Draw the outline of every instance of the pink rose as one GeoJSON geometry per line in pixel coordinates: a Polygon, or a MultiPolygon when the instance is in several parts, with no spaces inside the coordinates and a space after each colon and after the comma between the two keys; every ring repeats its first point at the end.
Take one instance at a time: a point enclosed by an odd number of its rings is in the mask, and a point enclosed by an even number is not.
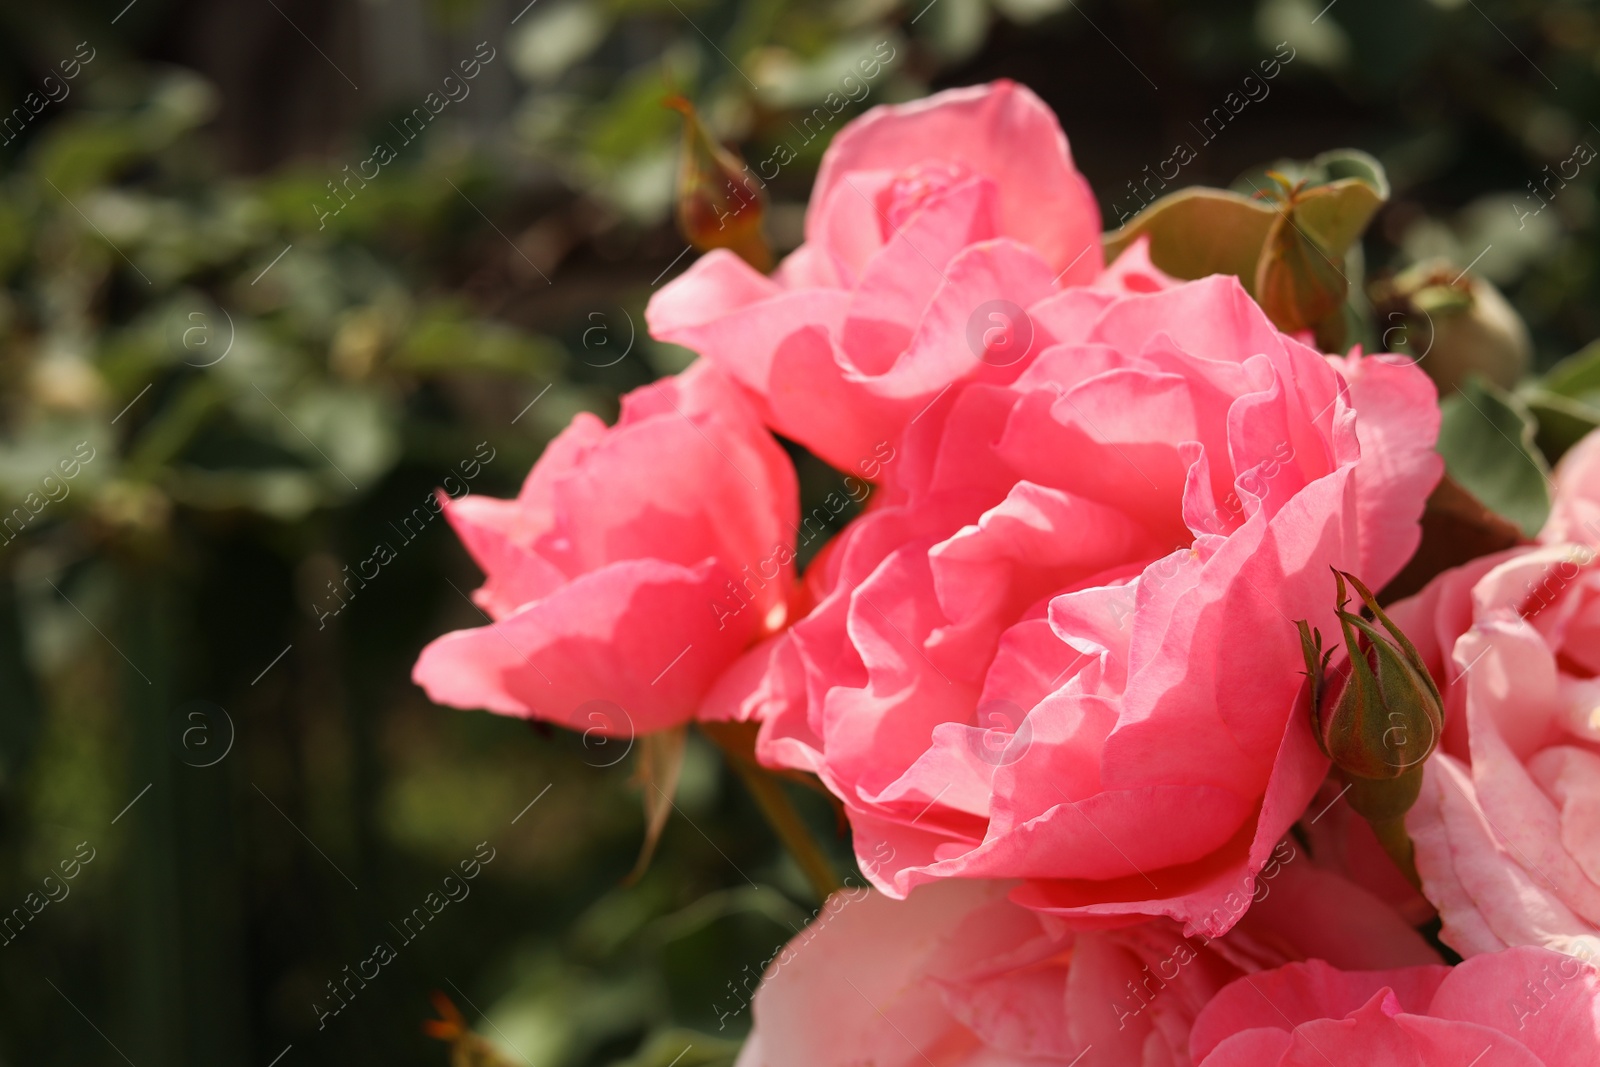
{"type": "Polygon", "coordinates": [[[1600,950],[1600,655],[1600,574],[1593,545],[1600,544],[1600,435],[1590,434],[1565,457],[1557,471],[1556,503],[1536,545],[1518,547],[1444,573],[1414,598],[1394,606],[1390,615],[1417,644],[1445,696],[1446,726],[1441,750],[1427,763],[1423,793],[1407,818],[1426,895],[1441,912],[1444,940],[1465,956],[1518,945],[1541,945],[1593,959],[1600,950]]]}
{"type": "Polygon", "coordinates": [[[1432,449],[1438,423],[1433,387],[1415,367],[1377,358],[1327,358],[1277,331],[1233,278],[1217,276],[1158,292],[1085,303],[1080,289],[1056,292],[1026,309],[1044,347],[1014,383],[972,383],[946,394],[912,425],[879,497],[806,572],[814,610],[748,656],[710,697],[715,715],[764,719],[757,754],[768,764],[812,771],[845,802],[862,871],[885,893],[903,897],[914,885],[950,877],[1023,879],[1014,900],[1090,923],[1164,914],[1214,936],[1235,921],[1223,898],[1260,868],[1282,834],[1302,813],[1328,767],[1309,732],[1297,618],[1332,629],[1335,566],[1381,587],[1411,555],[1419,539],[1418,515],[1442,465],[1432,449]]]}
{"type": "Polygon", "coordinates": [[[1424,966],[1384,971],[1342,971],[1322,961],[1299,963],[1239,979],[1216,995],[1200,1014],[1190,1036],[1192,1058],[1201,1067],[1325,1067],[1329,1064],[1422,1067],[1588,1067],[1600,1061],[1600,971],[1573,958],[1540,948],[1520,948],[1476,957],[1456,967],[1424,966]]]}
{"type": "Polygon", "coordinates": [[[757,396],[768,424],[841,469],[855,472],[882,440],[894,446],[907,423],[944,389],[963,380],[1013,380],[1039,348],[1015,312],[1065,285],[1124,291],[1157,289],[1170,281],[1150,264],[1142,244],[1103,275],[1099,210],[1052,112],[1026,87],[1001,81],[938,94],[913,103],[875,108],[840,131],[824,155],[807,212],[805,242],[768,279],[724,249],[707,254],[652,299],[646,316],[655,337],[686,346],[716,363],[757,396]]]}
{"type": "Polygon", "coordinates": [[[1300,860],[1292,843],[1283,842],[1281,869],[1261,886],[1245,920],[1225,937],[1185,936],[1178,924],[1162,919],[1108,931],[1078,931],[1007,901],[1004,883],[949,881],[920,888],[902,903],[862,889],[836,894],[809,927],[773,958],[753,1002],[754,1026],[738,1067],[825,1067],[870,1063],[883,1067],[970,1067],[1021,1064],[1103,1067],[1176,1067],[1188,1064],[1189,1029],[1212,996],[1238,977],[1311,955],[1328,955],[1349,967],[1394,967],[1436,962],[1438,958],[1403,921],[1361,890],[1300,860]]]}
{"type": "Polygon", "coordinates": [[[547,448],[513,501],[470,496],[447,504],[446,515],[488,578],[473,599],[494,621],[489,625],[444,635],[424,648],[412,675],[435,702],[548,721],[613,737],[657,730],[693,718],[710,683],[751,643],[784,625],[793,573],[793,537],[798,503],[793,467],[736,387],[710,364],[698,363],[684,373],[627,394],[618,424],[609,429],[595,416],[581,413],[547,448]]]}

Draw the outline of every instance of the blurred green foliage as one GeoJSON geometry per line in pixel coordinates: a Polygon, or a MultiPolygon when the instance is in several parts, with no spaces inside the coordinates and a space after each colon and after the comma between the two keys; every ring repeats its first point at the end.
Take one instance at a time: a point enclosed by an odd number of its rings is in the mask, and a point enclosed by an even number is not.
{"type": "MultiPolygon", "coordinates": [[[[480,621],[465,595],[478,577],[441,522],[405,525],[447,476],[509,496],[548,439],[580,409],[614,415],[617,397],[689,358],[644,336],[642,309],[659,281],[687,263],[668,217],[679,119],[660,100],[681,91],[746,159],[766,159],[861,57],[886,41],[896,57],[851,110],[1001,75],[1027,82],[1056,107],[1105,209],[1281,40],[1298,51],[1268,97],[1207,145],[1179,182],[1223,186],[1249,166],[1350,144],[1378,157],[1394,188],[1363,249],[1371,278],[1438,255],[1499,283],[1530,326],[1542,368],[1600,334],[1593,166],[1556,185],[1545,174],[1600,135],[1587,121],[1600,90],[1600,18],[1585,4],[1411,0],[1395,3],[976,0],[804,4],[787,0],[403,0],[349,4],[121,1],[0,6],[0,104],[31,116],[0,153],[0,908],[20,907],[82,840],[97,858],[0,949],[0,1063],[112,1062],[108,1041],[135,1064],[444,1064],[451,1050],[421,1033],[439,989],[508,1064],[726,1064],[749,1023],[745,984],[818,903],[712,745],[692,736],[675,814],[649,873],[626,885],[644,826],[628,753],[503,718],[433,709],[407,679],[416,652],[432,635],[480,621]],[[484,840],[498,858],[323,1029],[313,1004],[484,840]],[[341,184],[482,40],[496,50],[472,88],[365,184],[341,184]],[[329,585],[386,540],[396,558],[332,616],[329,585]],[[60,102],[27,105],[83,40],[94,52],[60,102]]],[[[795,246],[821,136],[772,182],[768,233],[780,251],[795,246]]],[[[1500,404],[1588,419],[1594,397],[1587,364],[1500,404]]],[[[849,851],[825,802],[793,797],[844,871],[849,851]]],[[[826,494],[836,475],[796,450],[807,493],[826,494]]]]}

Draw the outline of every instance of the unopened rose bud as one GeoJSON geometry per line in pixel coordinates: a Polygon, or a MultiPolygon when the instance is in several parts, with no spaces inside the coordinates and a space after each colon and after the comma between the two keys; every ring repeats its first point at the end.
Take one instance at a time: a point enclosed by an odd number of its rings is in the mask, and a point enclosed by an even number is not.
{"type": "Polygon", "coordinates": [[[1412,356],[1445,395],[1455,390],[1471,373],[1479,373],[1503,388],[1510,388],[1530,368],[1533,346],[1525,324],[1499,291],[1488,281],[1463,271],[1445,260],[1432,260],[1414,265],[1391,279],[1373,283],[1371,294],[1383,334],[1383,348],[1412,356]]]}
{"type": "Polygon", "coordinates": [[[1411,844],[1404,831],[1403,818],[1417,798],[1422,782],[1422,765],[1436,747],[1443,725],[1442,697],[1414,645],[1377,604],[1372,592],[1353,575],[1335,570],[1338,602],[1336,609],[1345,647],[1345,659],[1329,669],[1334,649],[1323,650],[1321,634],[1302,621],[1298,624],[1311,687],[1312,725],[1318,744],[1349,784],[1346,794],[1352,807],[1372,824],[1377,836],[1404,871],[1414,878],[1411,844]],[[1372,620],[1346,610],[1348,581],[1372,615],[1372,620]]]}
{"type": "Polygon", "coordinates": [[[1281,173],[1268,171],[1274,186],[1258,192],[1258,197],[1271,203],[1279,214],[1270,227],[1258,260],[1254,280],[1256,300],[1274,323],[1285,332],[1315,331],[1320,346],[1332,350],[1341,349],[1344,331],[1342,313],[1349,287],[1341,262],[1343,254],[1323,247],[1302,216],[1302,205],[1320,195],[1316,189],[1307,190],[1305,181],[1293,183],[1281,173]]]}
{"type": "Polygon", "coordinates": [[[683,113],[684,120],[676,210],[678,225],[685,238],[701,252],[726,247],[764,273],[772,268],[772,256],[762,232],[764,197],[761,184],[737,155],[716,141],[702,123],[692,103],[678,95],[665,100],[666,105],[683,113]]]}

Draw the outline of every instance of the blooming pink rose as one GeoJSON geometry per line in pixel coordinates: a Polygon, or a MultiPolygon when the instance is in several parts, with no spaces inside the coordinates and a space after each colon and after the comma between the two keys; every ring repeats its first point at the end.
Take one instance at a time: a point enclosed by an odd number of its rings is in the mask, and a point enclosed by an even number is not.
{"type": "Polygon", "coordinates": [[[1198,1016],[1190,1036],[1192,1060],[1201,1067],[1323,1067],[1348,1064],[1393,1067],[1589,1067],[1600,1062],[1600,971],[1575,959],[1549,950],[1527,947],[1478,956],[1454,968],[1434,965],[1383,971],[1342,971],[1322,961],[1299,963],[1241,978],[1218,993],[1198,1016]]]}
{"type": "Polygon", "coordinates": [[[1600,575],[1593,546],[1600,544],[1600,435],[1590,434],[1558,466],[1556,503],[1536,545],[1518,547],[1445,572],[1418,595],[1389,609],[1429,664],[1445,698],[1446,726],[1441,751],[1428,761],[1422,795],[1407,818],[1425,893],[1442,914],[1442,939],[1466,956],[1518,945],[1540,945],[1595,958],[1600,951],[1600,664],[1600,575]]]}
{"type": "Polygon", "coordinates": [[[1040,349],[1014,312],[1062,287],[1094,284],[1105,293],[1159,289],[1170,281],[1150,264],[1143,243],[1103,271],[1098,208],[1052,112],[1029,90],[1006,80],[874,109],[841,130],[824,155],[807,212],[805,242],[768,279],[724,249],[707,254],[653,298],[646,313],[654,337],[687,346],[718,364],[757,396],[769,425],[843,470],[857,471],[879,442],[896,443],[905,426],[945,388],[966,380],[1010,381],[1040,349]]]}
{"type": "Polygon", "coordinates": [[[1161,919],[1107,931],[1075,931],[1007,900],[1004,883],[949,881],[919,888],[901,902],[862,889],[834,895],[814,923],[773,959],[753,1002],[754,1026],[738,1067],[831,1067],[870,1063],[882,1067],[980,1067],[1075,1064],[1079,1067],[1177,1067],[1188,1064],[1189,1029],[1211,996],[1238,977],[1312,955],[1331,957],[1347,967],[1395,967],[1437,962],[1437,957],[1401,919],[1358,888],[1306,864],[1289,841],[1280,845],[1281,866],[1259,886],[1245,919],[1222,939],[1185,935],[1177,923],[1161,919]]]}
{"type": "Polygon", "coordinates": [[[424,648],[412,677],[437,703],[535,718],[611,736],[652,731],[692,718],[712,680],[751,643],[784,625],[794,569],[792,545],[798,504],[793,466],[735,386],[710,364],[698,363],[684,373],[627,394],[618,424],[609,429],[595,416],[581,413],[547,448],[514,501],[469,496],[446,504],[446,515],[488,578],[473,598],[493,621],[490,625],[446,634],[424,648]]]}
{"type": "Polygon", "coordinates": [[[716,715],[764,720],[757,750],[764,763],[812,771],[845,802],[862,871],[887,894],[946,877],[1025,879],[1014,900],[1087,923],[1161,914],[1218,935],[1234,921],[1222,898],[1257,869],[1322,781],[1328,767],[1310,734],[1296,619],[1333,628],[1334,566],[1381,587],[1415,551],[1421,507],[1439,474],[1435,391],[1417,368],[1377,358],[1327,358],[1277,331],[1234,278],[1217,276],[1162,291],[1086,302],[1080,289],[1051,294],[1026,309],[1046,347],[1013,383],[971,383],[944,396],[911,426],[879,497],[806,573],[814,610],[749,655],[710,697],[716,715]]]}

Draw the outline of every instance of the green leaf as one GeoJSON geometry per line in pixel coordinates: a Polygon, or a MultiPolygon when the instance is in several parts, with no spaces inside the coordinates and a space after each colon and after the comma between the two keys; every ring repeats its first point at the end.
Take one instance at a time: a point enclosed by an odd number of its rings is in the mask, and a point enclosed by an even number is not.
{"type": "Polygon", "coordinates": [[[1337,185],[1353,179],[1366,184],[1380,200],[1387,200],[1392,193],[1384,168],[1373,156],[1356,149],[1343,148],[1326,151],[1307,161],[1283,159],[1244,171],[1229,187],[1234,191],[1245,195],[1270,188],[1273,182],[1267,172],[1276,172],[1288,180],[1291,185],[1303,182],[1307,192],[1331,185],[1337,185]]]}
{"type": "Polygon", "coordinates": [[[472,317],[464,308],[443,301],[423,310],[405,333],[393,355],[394,366],[422,374],[470,371],[498,373],[547,380],[570,360],[561,344],[543,336],[524,333],[504,324],[472,317]]]}
{"type": "Polygon", "coordinates": [[[1255,196],[1260,193],[1282,193],[1282,187],[1267,171],[1283,175],[1291,184],[1306,183],[1293,197],[1293,217],[1303,249],[1289,250],[1308,253],[1312,245],[1322,248],[1336,273],[1345,273],[1346,256],[1391,192],[1383,167],[1374,158],[1357,150],[1343,149],[1321,154],[1308,162],[1282,161],[1245,172],[1228,190],[1192,187],[1161,197],[1120,228],[1102,238],[1108,263],[1140,236],[1149,234],[1151,260],[1166,273],[1189,280],[1215,273],[1235,274],[1253,296],[1258,296],[1258,262],[1284,207],[1255,196]]]}
{"type": "Polygon", "coordinates": [[[1538,384],[1544,390],[1565,397],[1593,402],[1600,401],[1600,341],[1595,341],[1560,361],[1545,374],[1538,384]]]}
{"type": "Polygon", "coordinates": [[[737,1057],[741,1043],[726,1038],[680,1028],[671,1028],[654,1033],[631,1058],[614,1062],[614,1067],[730,1067],[737,1057]]]}
{"type": "Polygon", "coordinates": [[[1585,435],[1600,426],[1600,341],[1596,341],[1560,361],[1541,378],[1521,385],[1516,392],[1536,417],[1538,424],[1537,442],[1546,459],[1554,462],[1585,435]]]}
{"type": "Polygon", "coordinates": [[[1236,275],[1254,296],[1256,262],[1278,213],[1272,207],[1234,192],[1194,186],[1160,198],[1119,229],[1102,238],[1108,263],[1142,235],[1149,234],[1151,260],[1162,270],[1180,279],[1195,279],[1216,273],[1236,275]]]}
{"type": "Polygon", "coordinates": [[[1443,419],[1438,444],[1450,476],[1494,512],[1510,520],[1531,538],[1542,526],[1550,510],[1549,467],[1535,445],[1536,421],[1524,402],[1475,375],[1442,404],[1443,419]]]}
{"type": "Polygon", "coordinates": [[[1294,216],[1297,224],[1327,249],[1337,259],[1342,259],[1352,245],[1357,242],[1374,215],[1386,200],[1386,194],[1363,180],[1352,178],[1305,190],[1296,202],[1294,216]]]}
{"type": "Polygon", "coordinates": [[[1590,432],[1600,426],[1600,409],[1588,403],[1548,391],[1536,384],[1519,388],[1517,395],[1523,400],[1537,420],[1537,443],[1542,454],[1552,463],[1590,432]]]}
{"type": "Polygon", "coordinates": [[[1353,243],[1357,241],[1378,209],[1390,196],[1390,186],[1381,163],[1369,155],[1354,149],[1339,149],[1320,154],[1309,161],[1283,160],[1244,172],[1230,187],[1234,192],[1245,195],[1272,191],[1277,183],[1268,173],[1280,174],[1292,186],[1303,184],[1295,199],[1295,222],[1336,258],[1342,258],[1353,243]]]}

